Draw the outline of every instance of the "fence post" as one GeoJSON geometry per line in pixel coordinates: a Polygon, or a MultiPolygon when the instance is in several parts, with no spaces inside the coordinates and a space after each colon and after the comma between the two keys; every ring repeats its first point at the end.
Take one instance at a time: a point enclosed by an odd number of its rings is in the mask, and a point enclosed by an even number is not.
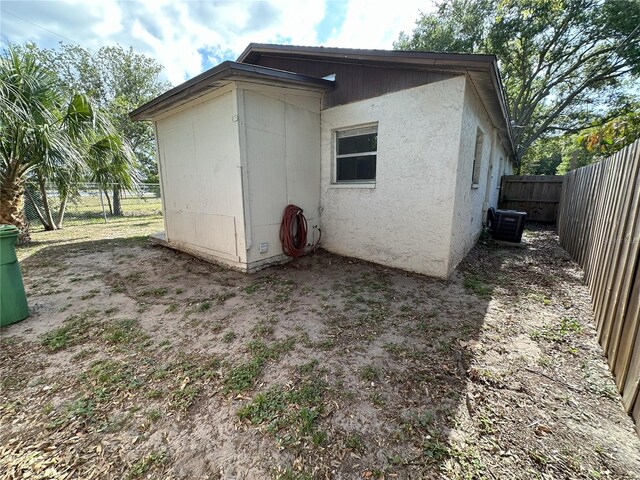
{"type": "Polygon", "coordinates": [[[100,201],[103,215],[105,223],[107,223],[107,218],[104,206],[104,203],[102,194],[102,190],[103,189],[99,188],[100,201]]]}

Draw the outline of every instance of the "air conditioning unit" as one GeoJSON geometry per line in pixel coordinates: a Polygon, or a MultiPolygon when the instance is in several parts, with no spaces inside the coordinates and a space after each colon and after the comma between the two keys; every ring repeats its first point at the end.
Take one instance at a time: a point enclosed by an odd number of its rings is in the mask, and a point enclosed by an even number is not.
{"type": "Polygon", "coordinates": [[[503,241],[517,243],[521,242],[522,235],[527,216],[526,212],[511,210],[497,210],[490,208],[487,213],[487,222],[493,239],[503,241]]]}

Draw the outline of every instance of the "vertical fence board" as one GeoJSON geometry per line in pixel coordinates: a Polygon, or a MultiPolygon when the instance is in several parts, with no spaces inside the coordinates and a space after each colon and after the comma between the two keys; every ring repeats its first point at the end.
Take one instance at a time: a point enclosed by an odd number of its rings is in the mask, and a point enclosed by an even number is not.
{"type": "MultiPolygon", "coordinates": [[[[583,264],[587,279],[590,279],[592,275],[594,258],[591,246],[594,241],[598,227],[600,224],[596,218],[592,215],[589,215],[590,221],[590,227],[587,233],[586,238],[588,242],[588,247],[585,260],[583,264]]],[[[599,163],[590,168],[589,172],[591,187],[587,201],[596,205],[602,192],[602,183],[600,180],[602,175],[603,167],[603,163],[599,163]]]]}
{"type": "MultiPolygon", "coordinates": [[[[592,199],[589,197],[586,202],[575,202],[575,212],[573,221],[574,227],[578,225],[584,225],[584,229],[588,229],[587,224],[591,217],[589,214],[592,207],[592,199]]],[[[578,181],[576,187],[576,191],[589,191],[592,187],[592,175],[593,169],[591,168],[582,171],[577,171],[576,176],[578,181]]],[[[585,236],[576,236],[574,241],[576,245],[576,254],[579,262],[583,262],[584,258],[585,258],[588,245],[589,237],[585,236]]]]}
{"type": "Polygon", "coordinates": [[[591,294],[598,339],[607,357],[625,408],[633,416],[638,429],[640,424],[640,197],[640,140],[602,162],[569,172],[564,178],[558,211],[558,232],[561,244],[582,267],[585,281],[591,294]]]}
{"type": "Polygon", "coordinates": [[[612,162],[607,160],[606,167],[607,165],[605,181],[605,195],[601,196],[602,201],[598,205],[595,215],[602,224],[600,229],[596,238],[597,249],[595,258],[596,260],[593,280],[590,284],[590,291],[592,298],[592,302],[596,316],[596,322],[599,340],[602,336],[602,323],[599,321],[600,317],[599,313],[600,295],[601,287],[605,279],[605,265],[609,258],[609,252],[611,245],[609,241],[614,223],[614,219],[611,213],[612,201],[617,181],[616,176],[616,170],[617,162],[612,162]]]}
{"type": "Polygon", "coordinates": [[[622,404],[627,411],[631,411],[633,409],[638,397],[638,393],[640,389],[640,330],[637,329],[633,344],[633,351],[630,360],[629,369],[622,393],[622,404]]]}
{"type": "MultiPolygon", "coordinates": [[[[633,240],[640,238],[640,216],[637,212],[640,208],[640,155],[627,157],[630,174],[626,186],[627,193],[623,207],[624,219],[624,227],[620,241],[620,255],[615,269],[611,295],[607,299],[605,316],[610,317],[609,344],[606,350],[610,363],[615,370],[619,345],[622,340],[621,336],[623,331],[627,309],[632,299],[632,287],[637,268],[637,258],[639,253],[638,242],[633,240]]],[[[624,375],[627,372],[623,369],[624,375]]]]}
{"type": "MultiPolygon", "coordinates": [[[[612,231],[608,238],[607,260],[605,262],[605,268],[602,285],[599,293],[598,322],[602,325],[601,344],[606,353],[609,349],[613,324],[612,320],[615,314],[609,307],[611,300],[617,305],[620,300],[620,294],[621,284],[615,280],[626,273],[627,267],[624,263],[620,266],[620,261],[625,254],[626,246],[625,232],[628,228],[629,215],[631,215],[630,206],[635,191],[635,183],[631,178],[635,179],[635,163],[630,155],[623,155],[622,159],[617,161],[617,190],[611,201],[612,207],[613,224],[612,231]]],[[[612,358],[608,356],[611,367],[612,358]]],[[[632,224],[635,219],[631,219],[632,224]]]]}
{"type": "Polygon", "coordinates": [[[640,384],[640,358],[636,358],[633,362],[634,348],[636,349],[636,354],[640,354],[640,342],[637,340],[634,346],[634,340],[638,338],[640,323],[640,268],[636,262],[634,284],[631,290],[631,294],[625,316],[621,321],[623,324],[614,369],[615,378],[618,389],[623,395],[623,404],[625,404],[624,399],[624,392],[628,390],[627,401],[630,405],[631,400],[629,398],[637,394],[638,385],[640,384]]]}
{"type": "Polygon", "coordinates": [[[617,194],[620,190],[620,166],[617,155],[612,162],[608,162],[606,182],[607,189],[602,201],[599,206],[598,217],[604,220],[604,224],[599,236],[598,241],[600,248],[597,253],[597,260],[595,273],[591,291],[593,304],[596,315],[596,323],[598,327],[599,342],[603,345],[605,327],[601,313],[602,305],[609,274],[611,270],[610,264],[613,260],[618,225],[617,210],[617,194]]]}

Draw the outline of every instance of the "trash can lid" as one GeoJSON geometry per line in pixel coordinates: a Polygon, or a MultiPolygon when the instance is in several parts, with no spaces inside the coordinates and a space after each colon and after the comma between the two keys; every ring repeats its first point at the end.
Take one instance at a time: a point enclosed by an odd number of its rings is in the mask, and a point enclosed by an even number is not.
{"type": "Polygon", "coordinates": [[[1,226],[0,224],[0,237],[6,237],[17,236],[18,234],[18,228],[13,225],[6,224],[2,224],[1,226]]]}

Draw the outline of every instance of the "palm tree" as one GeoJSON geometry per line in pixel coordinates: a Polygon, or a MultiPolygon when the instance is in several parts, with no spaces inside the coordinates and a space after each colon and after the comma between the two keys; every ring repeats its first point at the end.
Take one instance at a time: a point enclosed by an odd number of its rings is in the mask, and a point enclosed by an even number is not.
{"type": "Polygon", "coordinates": [[[56,75],[42,64],[34,53],[9,47],[0,58],[0,223],[16,225],[20,230],[22,242],[29,239],[22,210],[26,178],[33,178],[38,183],[43,202],[43,211],[37,211],[46,229],[55,230],[61,226],[66,203],[72,184],[88,172],[90,166],[112,163],[119,166],[119,179],[127,189],[132,186],[135,160],[130,147],[114,132],[113,128],[101,113],[93,107],[87,96],[75,93],[69,98],[65,95],[56,75]],[[62,199],[56,220],[47,200],[45,184],[52,180],[57,186],[62,199]]]}
{"type": "Polygon", "coordinates": [[[132,190],[136,187],[140,180],[139,170],[131,164],[131,159],[135,158],[135,154],[128,143],[119,136],[113,135],[107,135],[91,145],[88,157],[88,166],[90,170],[90,181],[95,183],[104,191],[112,215],[122,215],[121,209],[116,211],[115,205],[112,206],[108,193],[109,188],[113,188],[114,193],[113,202],[120,201],[119,193],[123,190],[132,190]]]}

